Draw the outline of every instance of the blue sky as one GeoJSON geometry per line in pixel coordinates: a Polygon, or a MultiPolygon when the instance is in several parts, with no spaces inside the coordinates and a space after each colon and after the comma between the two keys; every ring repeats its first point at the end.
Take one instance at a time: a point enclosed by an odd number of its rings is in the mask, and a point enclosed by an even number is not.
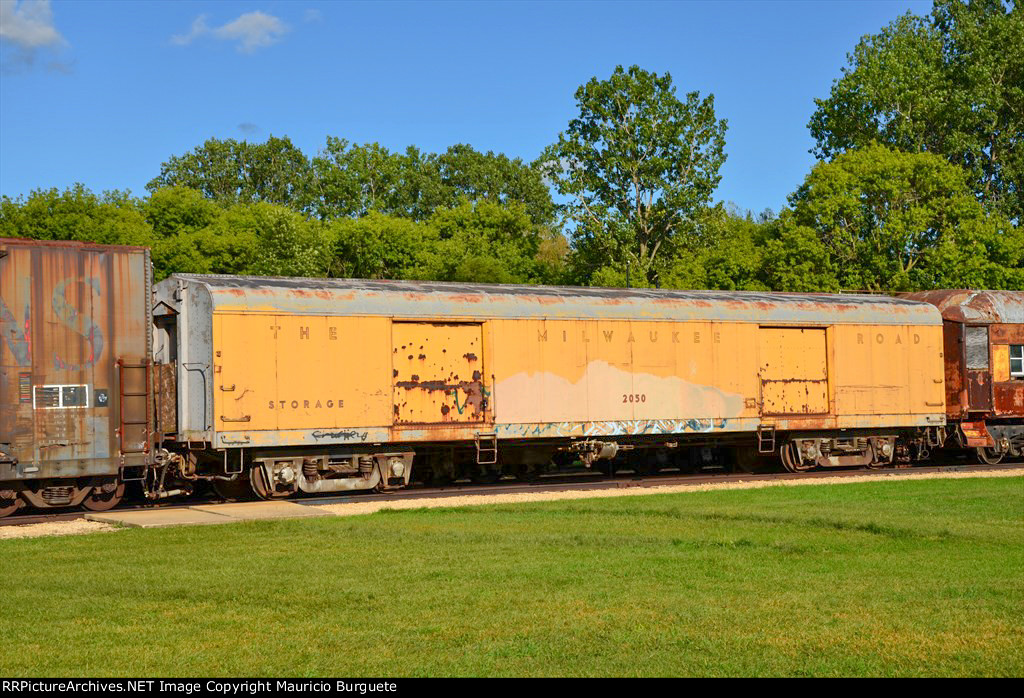
{"type": "Polygon", "coordinates": [[[727,160],[716,197],[756,211],[781,208],[813,164],[807,125],[815,97],[824,97],[860,36],[875,32],[904,11],[929,12],[929,1],[873,0],[821,2],[360,2],[191,0],[171,2],[0,0],[0,194],[16,197],[35,189],[81,182],[96,191],[127,188],[138,194],[170,155],[187,152],[210,137],[258,140],[287,135],[310,156],[323,146],[328,135],[400,149],[411,143],[432,152],[460,142],[533,160],[575,114],[574,90],[593,76],[607,77],[618,63],[671,74],[680,92],[714,93],[718,116],[728,119],[727,160]]]}

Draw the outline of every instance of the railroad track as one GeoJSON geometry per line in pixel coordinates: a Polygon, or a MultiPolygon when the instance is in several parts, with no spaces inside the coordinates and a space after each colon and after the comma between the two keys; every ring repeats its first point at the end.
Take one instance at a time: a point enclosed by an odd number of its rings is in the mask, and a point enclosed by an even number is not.
{"type": "MultiPolygon", "coordinates": [[[[1007,463],[995,465],[957,463],[900,468],[813,471],[800,473],[753,473],[709,472],[693,474],[669,473],[645,476],[626,474],[611,476],[587,473],[543,477],[533,482],[505,481],[487,485],[459,483],[438,487],[412,486],[402,490],[379,493],[370,492],[318,497],[305,497],[287,500],[309,506],[355,502],[379,502],[460,497],[470,495],[494,495],[572,491],[583,491],[739,482],[784,480],[810,480],[826,478],[854,478],[868,476],[886,475],[895,477],[927,473],[956,472],[985,472],[1020,469],[1024,463],[1007,463]]],[[[0,527],[76,520],[84,518],[88,512],[79,509],[51,513],[25,512],[0,519],[0,527]]],[[[196,505],[221,502],[217,497],[202,497],[180,502],[165,502],[154,504],[146,502],[131,503],[118,507],[120,511],[185,508],[196,505]]]]}

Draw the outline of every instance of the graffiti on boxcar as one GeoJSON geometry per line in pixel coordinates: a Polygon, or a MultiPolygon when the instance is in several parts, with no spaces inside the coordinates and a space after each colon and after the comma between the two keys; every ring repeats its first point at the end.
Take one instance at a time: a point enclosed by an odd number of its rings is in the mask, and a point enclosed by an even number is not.
{"type": "Polygon", "coordinates": [[[642,435],[692,433],[709,433],[726,428],[727,420],[723,418],[696,418],[688,419],[621,420],[586,422],[559,422],[544,424],[510,424],[496,425],[496,429],[503,436],[538,437],[580,437],[642,435]]]}
{"type": "Polygon", "coordinates": [[[102,294],[100,280],[93,277],[76,277],[61,281],[55,285],[51,302],[53,311],[62,324],[81,336],[89,343],[89,352],[81,364],[69,364],[54,351],[54,368],[75,371],[92,366],[101,356],[104,345],[104,337],[100,326],[89,316],[82,313],[69,302],[66,295],[68,287],[77,284],[82,284],[88,287],[98,296],[102,294]]]}
{"type": "Polygon", "coordinates": [[[0,296],[0,334],[5,340],[18,366],[31,366],[31,315],[29,301],[29,278],[23,276],[20,280],[21,291],[20,295],[24,300],[22,311],[23,321],[19,320],[0,296]]]}
{"type": "Polygon", "coordinates": [[[312,432],[312,437],[318,441],[325,439],[330,439],[348,441],[366,441],[368,435],[367,431],[342,430],[338,431],[325,431],[317,430],[312,432]]]}

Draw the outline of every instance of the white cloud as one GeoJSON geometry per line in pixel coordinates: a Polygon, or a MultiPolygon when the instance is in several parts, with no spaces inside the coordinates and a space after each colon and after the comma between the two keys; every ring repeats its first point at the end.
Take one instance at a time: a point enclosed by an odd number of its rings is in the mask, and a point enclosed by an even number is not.
{"type": "Polygon", "coordinates": [[[66,42],[54,26],[50,0],[0,0],[0,39],[28,50],[44,47],[62,45],[66,42]]]}
{"type": "Polygon", "coordinates": [[[206,21],[206,15],[201,15],[195,18],[188,34],[172,36],[171,42],[177,45],[187,45],[204,36],[226,41],[237,42],[237,49],[244,53],[250,53],[278,42],[290,30],[288,26],[277,17],[258,11],[242,14],[237,18],[218,27],[210,27],[206,21]]]}
{"type": "MultiPolygon", "coordinates": [[[[2,69],[5,74],[31,68],[36,62],[37,54],[66,46],[67,42],[54,26],[53,16],[49,0],[0,0],[0,44],[3,48],[2,61],[2,69]]],[[[70,63],[52,61],[47,65],[51,69],[64,71],[70,69],[70,63]]]]}
{"type": "Polygon", "coordinates": [[[186,45],[190,43],[195,39],[209,32],[209,28],[206,24],[206,15],[199,15],[193,22],[190,33],[183,35],[176,35],[171,37],[171,43],[178,45],[186,45]]]}

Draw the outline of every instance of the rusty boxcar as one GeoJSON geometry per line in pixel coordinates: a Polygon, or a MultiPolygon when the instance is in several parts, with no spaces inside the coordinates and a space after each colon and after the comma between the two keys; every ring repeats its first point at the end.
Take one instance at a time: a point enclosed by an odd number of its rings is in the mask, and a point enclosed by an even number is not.
{"type": "Polygon", "coordinates": [[[152,463],[152,416],[149,383],[151,324],[149,251],[143,248],[0,238],[0,485],[0,515],[6,515],[27,503],[42,507],[81,504],[92,509],[106,509],[118,503],[124,491],[124,480],[152,463]]]}
{"type": "Polygon", "coordinates": [[[186,476],[213,471],[237,484],[247,477],[259,497],[405,485],[412,470],[423,480],[470,475],[485,479],[509,472],[529,475],[557,457],[575,457],[588,465],[609,460],[686,466],[706,456],[708,449],[736,447],[738,453],[775,454],[790,471],[820,466],[873,465],[920,458],[940,440],[945,423],[941,317],[933,305],[886,297],[540,287],[355,280],[331,280],[175,275],[155,286],[156,345],[154,350],[165,397],[160,429],[167,445],[188,448],[176,461],[186,476]]]}
{"type": "Polygon", "coordinates": [[[927,292],[904,294],[904,298],[931,303],[940,310],[943,320],[947,416],[951,425],[952,443],[964,448],[974,449],[982,463],[996,464],[1006,456],[1019,457],[1024,454],[1024,291],[1007,291],[938,290],[927,292]]]}

